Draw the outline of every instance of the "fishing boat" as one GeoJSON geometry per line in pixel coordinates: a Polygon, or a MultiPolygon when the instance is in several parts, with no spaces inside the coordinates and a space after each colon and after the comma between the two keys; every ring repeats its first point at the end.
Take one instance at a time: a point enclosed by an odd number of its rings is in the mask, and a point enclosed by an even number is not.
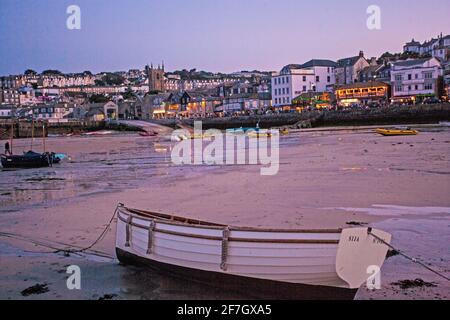
{"type": "Polygon", "coordinates": [[[9,143],[10,147],[9,154],[0,154],[0,161],[3,168],[7,169],[18,168],[16,169],[36,168],[49,167],[61,161],[61,158],[54,153],[45,151],[45,125],[43,125],[43,137],[44,153],[37,153],[32,151],[33,147],[34,135],[34,117],[33,119],[32,125],[32,129],[31,146],[30,151],[25,152],[21,155],[14,155],[13,152],[14,126],[14,122],[12,122],[11,129],[11,135],[9,143]]]}
{"type": "Polygon", "coordinates": [[[1,154],[1,163],[3,168],[36,168],[47,167],[51,166],[54,162],[55,158],[52,154],[48,153],[37,153],[32,151],[28,151],[22,155],[9,155],[1,154]]]}
{"type": "Polygon", "coordinates": [[[120,203],[117,208],[116,255],[123,264],[146,265],[173,276],[209,284],[215,287],[241,291],[253,298],[302,299],[353,299],[358,289],[369,278],[368,269],[372,267],[381,268],[387,253],[391,235],[383,231],[367,228],[334,229],[330,230],[289,230],[235,227],[164,214],[129,208],[120,203]]]}
{"type": "Polygon", "coordinates": [[[146,131],[144,132],[139,132],[139,135],[143,137],[152,137],[157,136],[157,133],[153,132],[146,131]]]}
{"type": "Polygon", "coordinates": [[[399,136],[412,135],[416,135],[420,132],[419,131],[410,129],[411,128],[401,129],[388,129],[378,128],[380,129],[376,129],[375,132],[384,136],[399,136]]]}
{"type": "Polygon", "coordinates": [[[266,130],[261,130],[256,131],[250,131],[246,132],[247,136],[250,137],[254,138],[267,137],[272,137],[273,135],[274,134],[270,131],[266,130]]]}

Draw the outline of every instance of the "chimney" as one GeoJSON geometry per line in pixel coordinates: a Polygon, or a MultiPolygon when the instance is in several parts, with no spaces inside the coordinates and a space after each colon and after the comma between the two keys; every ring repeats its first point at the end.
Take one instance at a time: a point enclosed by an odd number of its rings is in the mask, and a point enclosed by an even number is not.
{"type": "Polygon", "coordinates": [[[359,57],[364,57],[364,52],[361,50],[359,53],[359,57]]]}

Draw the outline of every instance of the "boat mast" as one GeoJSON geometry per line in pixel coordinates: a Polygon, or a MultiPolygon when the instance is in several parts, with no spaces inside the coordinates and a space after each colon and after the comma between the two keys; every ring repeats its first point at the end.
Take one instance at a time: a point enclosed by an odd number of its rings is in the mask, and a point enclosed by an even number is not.
{"type": "Polygon", "coordinates": [[[35,123],[34,118],[34,110],[32,107],[32,123],[31,136],[32,134],[31,141],[31,150],[30,148],[31,152],[33,150],[34,136],[35,123]]]}
{"type": "Polygon", "coordinates": [[[12,114],[11,117],[11,127],[10,144],[10,154],[13,154],[13,146],[14,130],[14,120],[12,114]]]}
{"type": "Polygon", "coordinates": [[[43,151],[45,154],[46,150],[46,146],[45,133],[45,122],[43,121],[42,131],[43,133],[43,151]]]}

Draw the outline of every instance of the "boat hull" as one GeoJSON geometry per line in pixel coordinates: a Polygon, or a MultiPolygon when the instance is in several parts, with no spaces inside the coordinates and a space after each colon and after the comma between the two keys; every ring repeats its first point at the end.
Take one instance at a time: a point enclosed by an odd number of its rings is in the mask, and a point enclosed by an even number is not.
{"type": "Polygon", "coordinates": [[[51,166],[52,162],[51,156],[45,154],[41,154],[37,156],[11,156],[1,155],[1,163],[3,168],[36,168],[47,167],[51,166]]]}
{"type": "Polygon", "coordinates": [[[267,280],[244,277],[216,272],[206,271],[168,264],[145,258],[118,248],[116,248],[116,255],[119,261],[125,265],[131,265],[148,268],[162,275],[191,281],[203,285],[216,288],[230,292],[234,292],[249,299],[286,300],[353,300],[356,294],[358,289],[354,289],[296,284],[267,280]]]}
{"type": "Polygon", "coordinates": [[[418,133],[418,131],[414,130],[393,130],[381,129],[377,129],[376,132],[377,133],[384,136],[404,136],[417,135],[418,133]]]}
{"type": "MultiPolygon", "coordinates": [[[[142,211],[119,206],[117,210],[116,248],[118,259],[125,263],[152,265],[171,272],[181,273],[189,279],[196,278],[200,281],[210,283],[217,287],[232,285],[232,289],[242,289],[250,295],[260,291],[249,291],[249,286],[261,287],[274,298],[279,294],[280,299],[345,299],[352,298],[360,286],[367,278],[367,266],[381,266],[387,254],[387,247],[374,241],[370,236],[367,228],[308,230],[288,230],[233,227],[173,216],[142,211]]],[[[372,230],[381,236],[390,242],[390,235],[381,234],[379,230],[372,230]]]]}

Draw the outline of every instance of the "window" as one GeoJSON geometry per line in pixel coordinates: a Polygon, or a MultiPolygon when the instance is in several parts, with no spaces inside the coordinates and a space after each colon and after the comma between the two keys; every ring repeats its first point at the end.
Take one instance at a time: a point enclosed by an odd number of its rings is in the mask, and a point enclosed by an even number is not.
{"type": "Polygon", "coordinates": [[[285,82],[285,78],[283,76],[282,81],[283,85],[285,82]]]}
{"type": "Polygon", "coordinates": [[[306,76],[303,76],[303,82],[306,82],[306,76]]]}
{"type": "Polygon", "coordinates": [[[289,83],[289,79],[290,78],[286,77],[286,83],[289,83]]]}
{"type": "Polygon", "coordinates": [[[413,87],[409,86],[408,87],[408,91],[411,91],[411,88],[413,87]]]}
{"type": "Polygon", "coordinates": [[[285,88],[282,88],[282,92],[284,96],[285,93],[285,88]]]}
{"type": "Polygon", "coordinates": [[[401,85],[397,85],[395,88],[396,92],[401,92],[403,88],[401,85]]]}
{"type": "Polygon", "coordinates": [[[433,78],[432,73],[433,72],[426,72],[424,76],[425,79],[432,79],[433,78]]]}
{"type": "Polygon", "coordinates": [[[396,75],[395,77],[395,81],[402,81],[402,75],[400,74],[401,75],[396,75]]]}
{"type": "Polygon", "coordinates": [[[316,76],[316,82],[320,82],[320,77],[318,76],[316,76]]]}
{"type": "Polygon", "coordinates": [[[415,75],[415,79],[418,79],[419,78],[419,74],[416,73],[415,75]]]}
{"type": "Polygon", "coordinates": [[[286,93],[289,94],[290,94],[290,89],[288,88],[286,88],[286,93]]]}
{"type": "Polygon", "coordinates": [[[418,85],[415,85],[415,89],[417,92],[418,89],[418,85]]]}
{"type": "Polygon", "coordinates": [[[331,78],[329,75],[327,78],[327,82],[330,83],[331,82],[331,78]]]}
{"type": "Polygon", "coordinates": [[[288,97],[287,99],[287,103],[290,103],[290,98],[288,97]]]}
{"type": "Polygon", "coordinates": [[[412,80],[412,74],[408,74],[408,80],[412,80]]]}
{"type": "Polygon", "coordinates": [[[307,91],[307,87],[305,86],[303,86],[303,90],[304,92],[307,91]]]}
{"type": "Polygon", "coordinates": [[[426,89],[424,90],[432,90],[433,88],[433,84],[431,83],[427,83],[429,84],[425,84],[424,88],[426,89]]]}

